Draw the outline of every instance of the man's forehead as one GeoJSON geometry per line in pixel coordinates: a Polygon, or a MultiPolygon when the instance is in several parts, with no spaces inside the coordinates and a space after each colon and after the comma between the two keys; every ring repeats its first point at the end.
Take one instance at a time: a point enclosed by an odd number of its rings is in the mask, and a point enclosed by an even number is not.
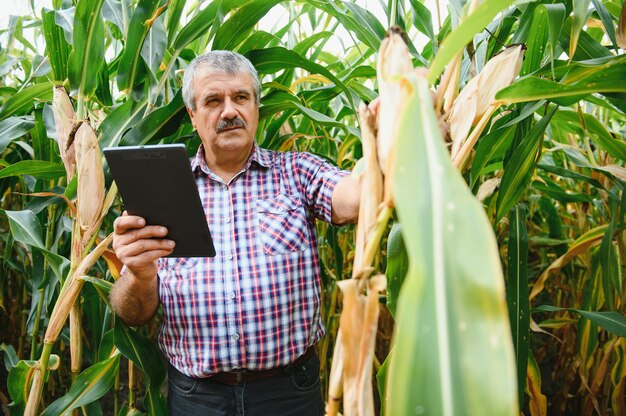
{"type": "Polygon", "coordinates": [[[219,80],[238,81],[252,84],[253,80],[250,74],[246,72],[238,72],[234,73],[225,71],[213,70],[209,68],[206,68],[199,71],[195,79],[201,79],[204,81],[209,81],[212,79],[219,80]]]}

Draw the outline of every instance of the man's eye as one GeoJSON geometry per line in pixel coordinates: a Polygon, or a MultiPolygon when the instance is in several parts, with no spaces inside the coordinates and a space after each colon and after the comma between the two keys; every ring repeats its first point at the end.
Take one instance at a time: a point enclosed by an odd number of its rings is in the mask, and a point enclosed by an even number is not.
{"type": "Polygon", "coordinates": [[[246,95],[239,95],[236,98],[239,102],[243,102],[247,100],[248,98],[248,96],[246,95]]]}

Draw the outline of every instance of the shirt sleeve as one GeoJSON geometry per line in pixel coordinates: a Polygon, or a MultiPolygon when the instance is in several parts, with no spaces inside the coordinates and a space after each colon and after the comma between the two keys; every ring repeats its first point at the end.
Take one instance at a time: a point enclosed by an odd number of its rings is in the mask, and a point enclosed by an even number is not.
{"type": "Polygon", "coordinates": [[[307,206],[314,216],[328,223],[332,223],[332,195],[335,188],[340,179],[350,174],[349,171],[340,170],[338,167],[319,157],[308,153],[297,153],[297,158],[295,163],[298,180],[307,206]]]}

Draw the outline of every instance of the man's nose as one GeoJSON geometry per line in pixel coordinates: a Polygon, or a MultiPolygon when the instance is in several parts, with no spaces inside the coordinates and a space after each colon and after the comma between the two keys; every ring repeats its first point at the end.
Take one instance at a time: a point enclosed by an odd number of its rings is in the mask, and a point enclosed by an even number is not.
{"type": "Polygon", "coordinates": [[[227,119],[231,119],[237,116],[238,114],[237,110],[233,102],[230,98],[227,98],[224,102],[224,107],[222,113],[222,118],[227,119]]]}

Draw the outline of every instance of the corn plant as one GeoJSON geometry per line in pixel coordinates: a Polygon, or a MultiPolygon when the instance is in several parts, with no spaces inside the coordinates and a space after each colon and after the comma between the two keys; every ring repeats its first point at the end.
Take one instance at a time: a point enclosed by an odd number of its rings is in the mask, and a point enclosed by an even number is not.
{"type": "Polygon", "coordinates": [[[329,335],[318,346],[322,364],[322,383],[331,413],[372,414],[379,400],[386,414],[609,414],[624,414],[625,293],[622,281],[626,93],[626,8],[622,0],[453,1],[432,11],[420,0],[388,1],[383,19],[375,16],[364,1],[225,0],[195,3],[178,0],[52,0],[51,6],[9,19],[0,50],[0,137],[1,241],[0,314],[7,386],[0,399],[11,401],[10,414],[166,414],[161,390],[166,373],[153,342],[158,319],[143,329],[130,329],[112,315],[106,296],[121,266],[107,246],[113,219],[120,214],[120,203],[99,149],[109,146],[184,142],[191,154],[200,143],[185,112],[180,91],[181,72],[192,58],[206,49],[232,49],[248,56],[264,81],[257,143],[270,149],[311,151],[363,175],[364,192],[358,229],[318,225],[323,283],[323,315],[329,335]],[[391,75],[384,67],[398,57],[396,48],[381,47],[388,29],[397,25],[406,45],[404,64],[410,75],[391,75]],[[288,19],[264,31],[258,22],[271,11],[282,11],[288,19]],[[327,46],[341,28],[350,35],[340,56],[327,46]],[[377,123],[362,105],[380,95],[383,102],[377,123]],[[375,328],[379,308],[383,329],[395,321],[392,353],[384,342],[391,335],[375,328]],[[370,394],[372,374],[377,373],[378,400],[370,394]],[[427,79],[413,75],[412,67],[427,68],[427,79]],[[400,85],[401,94],[390,93],[385,84],[400,85]],[[441,137],[441,124],[446,124],[451,137],[441,137]]]}

